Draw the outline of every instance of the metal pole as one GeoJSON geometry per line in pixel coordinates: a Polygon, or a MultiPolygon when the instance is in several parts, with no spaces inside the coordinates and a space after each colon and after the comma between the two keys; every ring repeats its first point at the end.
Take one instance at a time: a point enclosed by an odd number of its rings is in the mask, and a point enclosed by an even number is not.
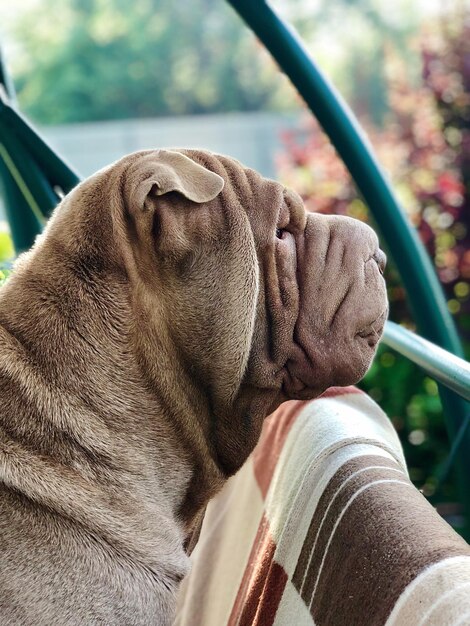
{"type": "Polygon", "coordinates": [[[454,355],[393,322],[388,321],[385,326],[382,342],[416,364],[430,376],[470,402],[470,363],[454,355]]]}
{"type": "MultiPolygon", "coordinates": [[[[40,167],[43,179],[49,183],[50,187],[59,186],[65,194],[67,193],[80,182],[80,176],[70,165],[51,148],[13,105],[10,99],[0,92],[0,119],[4,125],[16,138],[17,142],[22,144],[30,158],[34,159],[40,167]]],[[[50,214],[45,208],[46,215],[50,214]]]]}
{"type": "Polygon", "coordinates": [[[5,201],[5,209],[10,226],[14,244],[17,253],[30,248],[35,238],[41,231],[47,218],[58,203],[59,197],[55,190],[56,185],[65,193],[72,189],[81,179],[64,160],[56,154],[20,114],[15,106],[16,100],[12,83],[0,56],[0,181],[5,201]]]}
{"type": "MultiPolygon", "coordinates": [[[[0,157],[0,188],[4,202],[6,215],[9,223],[14,244],[17,253],[27,250],[31,245],[36,235],[40,230],[40,226],[37,221],[36,217],[32,214],[26,201],[10,172],[3,158],[0,157]]],[[[3,59],[2,54],[0,49],[0,90],[3,89],[10,102],[14,103],[16,99],[13,85],[6,70],[3,59]]]]}

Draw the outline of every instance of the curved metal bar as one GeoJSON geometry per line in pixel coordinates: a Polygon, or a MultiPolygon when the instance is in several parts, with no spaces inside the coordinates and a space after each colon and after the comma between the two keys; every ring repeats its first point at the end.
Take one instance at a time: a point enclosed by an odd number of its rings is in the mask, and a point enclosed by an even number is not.
{"type": "MultiPolygon", "coordinates": [[[[37,219],[30,209],[29,205],[7,166],[3,156],[0,153],[0,191],[4,200],[4,206],[11,231],[16,251],[20,252],[29,248],[33,242],[35,236],[40,230],[37,219]]],[[[0,50],[0,97],[3,91],[8,100],[14,103],[16,98],[13,84],[7,71],[5,66],[1,49],[0,50]]]]}
{"type": "MultiPolygon", "coordinates": [[[[17,139],[17,144],[21,143],[27,151],[30,157],[40,165],[43,177],[51,187],[58,185],[63,191],[65,195],[80,182],[80,177],[67,162],[54,151],[13,105],[12,101],[0,91],[0,119],[3,123],[17,139]]],[[[48,217],[52,209],[45,204],[45,212],[48,217]]],[[[57,204],[57,198],[55,203],[52,208],[57,204]]]]}
{"type": "Polygon", "coordinates": [[[50,184],[44,175],[41,168],[30,153],[11,131],[10,127],[6,125],[1,116],[0,111],[0,156],[26,201],[30,210],[37,220],[37,229],[34,235],[40,233],[46,222],[46,215],[52,211],[59,201],[50,184]]]}
{"type": "MultiPolygon", "coordinates": [[[[264,0],[227,0],[259,38],[289,78],[325,130],[348,169],[369,207],[398,267],[420,334],[456,355],[463,356],[463,350],[442,291],[429,258],[417,235],[396,200],[389,184],[374,156],[368,141],[348,106],[316,66],[293,29],[286,24],[264,0]]],[[[451,440],[455,438],[470,411],[470,404],[449,390],[441,387],[440,392],[445,412],[447,429],[451,440]]],[[[467,429],[457,459],[461,498],[470,517],[470,429],[467,429]]]]}
{"type": "Polygon", "coordinates": [[[457,393],[470,402],[470,364],[464,360],[454,355],[414,333],[390,321],[385,326],[382,342],[419,366],[430,376],[457,393]]]}
{"type": "Polygon", "coordinates": [[[46,219],[60,200],[55,187],[59,187],[66,193],[79,182],[79,177],[67,163],[51,149],[43,139],[21,115],[16,108],[14,88],[2,59],[0,50],[0,190],[4,193],[5,209],[10,226],[15,248],[17,253],[29,249],[34,242],[36,235],[41,231],[46,219]]]}

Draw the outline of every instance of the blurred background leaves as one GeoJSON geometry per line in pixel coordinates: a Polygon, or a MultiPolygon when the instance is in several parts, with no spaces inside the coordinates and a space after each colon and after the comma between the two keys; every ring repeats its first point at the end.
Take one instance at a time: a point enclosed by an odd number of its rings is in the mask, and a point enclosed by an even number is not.
{"type": "Polygon", "coordinates": [[[278,92],[282,82],[266,59],[249,30],[243,27],[226,2],[210,0],[193,0],[189,2],[174,2],[170,0],[133,0],[132,5],[125,0],[62,0],[59,4],[53,0],[45,0],[35,9],[23,14],[15,24],[15,38],[19,43],[16,65],[15,79],[22,108],[34,121],[45,124],[59,124],[69,122],[220,112],[239,110],[248,111],[268,108],[281,101],[278,92]]]}

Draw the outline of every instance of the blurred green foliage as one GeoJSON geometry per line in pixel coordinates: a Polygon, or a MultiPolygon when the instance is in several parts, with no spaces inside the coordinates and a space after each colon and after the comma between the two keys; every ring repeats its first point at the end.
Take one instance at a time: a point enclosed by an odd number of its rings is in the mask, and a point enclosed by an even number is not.
{"type": "Polygon", "coordinates": [[[14,254],[14,250],[10,235],[6,230],[4,231],[0,231],[0,263],[10,260],[14,254]]]}
{"type": "Polygon", "coordinates": [[[8,277],[10,272],[9,267],[14,255],[14,250],[12,241],[6,224],[0,222],[0,288],[8,277]]]}
{"type": "Polygon", "coordinates": [[[7,279],[9,274],[9,270],[0,269],[0,287],[4,284],[7,279]]]}
{"type": "MultiPolygon", "coordinates": [[[[21,109],[36,122],[54,124],[81,121],[232,111],[271,109],[282,110],[298,108],[298,98],[263,49],[226,2],[210,0],[135,0],[131,5],[125,0],[39,0],[14,18],[12,36],[16,43],[15,56],[11,58],[21,109]]],[[[321,0],[314,4],[299,0],[279,0],[272,3],[284,9],[324,68],[330,73],[356,111],[366,114],[376,123],[381,124],[388,109],[385,62],[389,42],[402,49],[422,16],[421,11],[406,0],[396,0],[394,11],[384,10],[383,0],[321,0]]],[[[415,47],[407,47],[406,74],[415,77],[418,57],[415,47]]]]}
{"type": "MultiPolygon", "coordinates": [[[[387,58],[390,48],[400,51],[406,58],[406,64],[401,68],[404,75],[416,86],[420,81],[420,51],[413,41],[421,23],[429,18],[432,8],[407,0],[394,0],[393,4],[385,0],[319,0],[315,3],[302,0],[286,0],[289,17],[301,34],[319,65],[334,82],[356,114],[368,119],[378,126],[384,125],[389,107],[387,58]]],[[[283,0],[277,0],[281,6],[283,0]]]]}
{"type": "Polygon", "coordinates": [[[44,0],[18,19],[15,29],[18,46],[14,77],[21,109],[36,122],[51,124],[83,121],[218,112],[238,110],[246,111],[287,104],[285,94],[279,98],[283,80],[265,53],[260,54],[254,37],[236,16],[227,3],[210,0],[193,0],[189,2],[175,2],[171,0],[135,0],[130,4],[125,0],[44,0]]]}

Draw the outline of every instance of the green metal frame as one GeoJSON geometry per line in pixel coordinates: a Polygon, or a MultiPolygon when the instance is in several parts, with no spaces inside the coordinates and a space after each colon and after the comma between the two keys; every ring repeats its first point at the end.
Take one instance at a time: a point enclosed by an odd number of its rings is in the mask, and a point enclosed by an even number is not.
{"type": "Polygon", "coordinates": [[[41,232],[47,218],[57,204],[61,194],[68,193],[81,179],[64,160],[57,155],[21,115],[17,109],[14,89],[0,54],[0,184],[3,184],[3,194],[7,216],[11,229],[16,251],[20,252],[30,248],[37,234],[41,232]]]}
{"type": "MultiPolygon", "coordinates": [[[[349,108],[321,73],[294,33],[264,0],[227,0],[258,36],[297,89],[330,138],[350,172],[372,213],[400,272],[420,333],[436,344],[430,343],[391,322],[387,323],[383,341],[415,362],[442,384],[440,394],[444,407],[447,427],[451,441],[459,444],[456,457],[462,501],[467,515],[467,527],[463,532],[469,537],[470,493],[470,428],[463,427],[470,418],[470,366],[459,357],[463,356],[462,348],[442,291],[427,253],[397,202],[374,156],[367,140],[349,108]]],[[[78,183],[80,178],[45,142],[16,110],[13,89],[0,58],[0,178],[3,182],[7,213],[16,250],[20,251],[30,247],[62,193],[66,193],[78,183]]]]}
{"type": "MultiPolygon", "coordinates": [[[[0,143],[0,182],[2,194],[5,201],[5,209],[17,250],[23,250],[28,248],[28,243],[30,242],[31,232],[36,232],[40,229],[35,216],[29,209],[28,204],[15,181],[10,171],[7,167],[7,162],[5,158],[6,148],[3,143],[0,143]],[[21,216],[20,221],[17,216],[21,216]]],[[[0,96],[6,98],[8,97],[11,102],[15,102],[15,94],[13,86],[6,71],[0,51],[0,96]]],[[[1,136],[3,136],[2,130],[0,129],[1,136]]]]}

